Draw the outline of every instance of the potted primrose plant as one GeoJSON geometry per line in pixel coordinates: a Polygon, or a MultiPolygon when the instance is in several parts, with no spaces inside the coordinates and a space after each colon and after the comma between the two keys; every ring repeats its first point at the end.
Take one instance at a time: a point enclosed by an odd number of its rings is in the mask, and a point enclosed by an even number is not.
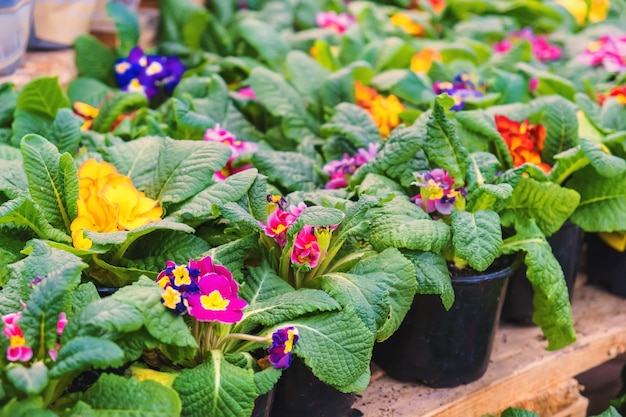
{"type": "MultiPolygon", "coordinates": [[[[418,281],[418,293],[441,295],[440,312],[419,317],[419,321],[434,322],[444,318],[469,301],[463,288],[467,268],[474,271],[473,276],[497,266],[500,259],[510,257],[509,266],[520,251],[528,269],[527,276],[536,292],[534,320],[541,326],[548,341],[548,349],[558,349],[572,343],[575,338],[567,290],[561,269],[553,255],[540,226],[547,222],[557,229],[571,214],[576,206],[563,211],[553,210],[548,217],[532,212],[537,200],[526,199],[527,210],[522,212],[512,198],[525,177],[526,167],[504,170],[494,154],[483,152],[469,153],[461,141],[455,125],[448,117],[441,102],[450,107],[454,104],[448,97],[435,100],[433,110],[425,113],[411,126],[394,130],[374,160],[361,167],[351,181],[361,195],[395,194],[393,203],[374,210],[369,238],[378,244],[378,251],[387,247],[397,247],[413,261],[418,281]],[[459,271],[460,277],[454,277],[455,271],[459,271]]],[[[473,343],[473,338],[443,342],[451,357],[416,356],[405,340],[400,341],[401,334],[409,334],[419,325],[409,317],[394,336],[377,350],[376,361],[402,379],[421,379],[434,386],[453,386],[479,378],[485,372],[492,342],[486,341],[473,365],[453,361],[462,357],[459,352],[469,350],[463,343],[473,343]],[[465,371],[465,375],[451,376],[452,368],[465,371]],[[426,369],[427,364],[434,364],[435,370],[426,369]]],[[[455,330],[442,335],[451,338],[462,330],[475,330],[475,334],[492,335],[497,325],[505,285],[502,281],[493,293],[491,324],[486,324],[484,315],[474,324],[453,322],[455,330]]],[[[566,200],[574,192],[555,186],[547,190],[537,190],[534,198],[541,200],[555,193],[564,193],[566,200]]],[[[441,333],[439,325],[432,325],[424,341],[441,333]]],[[[429,355],[443,354],[444,349],[428,351],[429,355]]],[[[410,346],[424,346],[423,342],[410,346]]],[[[464,314],[468,321],[472,315],[464,314]]]]}

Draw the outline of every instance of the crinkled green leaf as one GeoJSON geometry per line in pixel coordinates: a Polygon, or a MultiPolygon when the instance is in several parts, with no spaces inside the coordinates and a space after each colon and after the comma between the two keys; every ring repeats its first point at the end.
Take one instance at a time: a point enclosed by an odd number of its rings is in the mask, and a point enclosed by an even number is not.
{"type": "Polygon", "coordinates": [[[106,97],[113,93],[115,89],[95,78],[79,77],[69,82],[67,89],[67,93],[72,103],[76,102],[76,101],[88,104],[94,107],[98,107],[105,101],[106,97]]]}
{"type": "Polygon", "coordinates": [[[193,233],[194,229],[186,224],[174,221],[168,218],[154,222],[149,223],[132,230],[127,231],[109,232],[93,232],[85,229],[85,235],[93,241],[94,246],[110,247],[114,245],[122,245],[121,248],[127,248],[133,242],[141,237],[150,233],[156,230],[171,230],[189,233],[193,233]]]}
{"type": "Polygon", "coordinates": [[[21,153],[19,149],[9,145],[0,144],[0,159],[4,161],[21,161],[22,157],[21,153]]]}
{"type": "MultiPolygon", "coordinates": [[[[0,417],[58,417],[58,414],[50,410],[45,410],[42,396],[32,396],[26,399],[20,400],[16,397],[12,398],[9,402],[0,409],[0,417]]],[[[80,416],[83,417],[91,417],[89,416],[80,416]]]]}
{"type": "Polygon", "coordinates": [[[67,324],[63,336],[63,342],[71,340],[79,336],[87,336],[112,340],[123,338],[125,334],[135,331],[142,327],[143,323],[143,314],[136,308],[128,304],[110,297],[100,298],[83,307],[67,324]]]}
{"type": "Polygon", "coordinates": [[[177,139],[184,140],[201,140],[204,136],[206,130],[214,126],[216,121],[207,115],[192,111],[189,104],[175,98],[171,98],[168,102],[161,106],[160,109],[163,114],[163,121],[167,126],[167,136],[177,139]]]}
{"type": "Polygon", "coordinates": [[[123,114],[130,113],[140,108],[148,106],[148,101],[144,93],[128,92],[119,91],[103,103],[95,119],[94,118],[92,129],[97,132],[104,133],[110,131],[116,120],[123,114]]]}
{"type": "MultiPolygon", "coordinates": [[[[40,135],[26,135],[22,140],[21,147],[24,162],[24,166],[29,183],[29,191],[32,198],[41,208],[50,224],[57,229],[69,232],[71,220],[67,206],[68,202],[65,187],[65,174],[72,175],[73,171],[67,171],[67,159],[61,167],[61,156],[55,146],[40,135]]],[[[72,194],[76,196],[76,189],[71,189],[72,194]]]]}
{"type": "Polygon", "coordinates": [[[18,261],[25,256],[20,253],[26,243],[24,242],[5,235],[0,235],[0,287],[4,288],[6,285],[10,277],[10,272],[7,267],[8,265],[18,261]]]}
{"type": "Polygon", "coordinates": [[[219,246],[209,250],[206,254],[212,257],[213,260],[229,269],[232,273],[234,278],[240,282],[243,281],[243,275],[244,263],[250,256],[251,252],[258,248],[258,235],[255,233],[219,246]]]}
{"type": "Polygon", "coordinates": [[[49,382],[48,373],[48,369],[42,361],[38,361],[27,367],[19,363],[10,364],[6,372],[6,377],[13,386],[19,391],[24,394],[31,395],[36,395],[40,393],[45,389],[49,382]]]}
{"type": "Polygon", "coordinates": [[[285,325],[294,326],[298,329],[300,338],[294,349],[295,354],[303,359],[306,365],[310,367],[314,375],[327,384],[335,386],[345,386],[360,378],[369,367],[375,334],[368,329],[351,308],[345,308],[341,311],[327,312],[291,321],[285,325]]]}
{"type": "Polygon", "coordinates": [[[77,116],[68,108],[59,109],[53,122],[48,137],[49,141],[57,147],[60,153],[68,152],[71,156],[77,153],[81,137],[81,133],[80,128],[83,122],[83,119],[77,116]]]}
{"type": "Polygon", "coordinates": [[[581,199],[577,192],[549,182],[540,182],[531,178],[522,178],[509,199],[505,208],[500,214],[503,226],[511,226],[527,219],[534,219],[541,230],[548,236],[557,231],[576,209],[581,199]]]}
{"type": "Polygon", "coordinates": [[[578,145],[578,123],[576,115],[577,106],[571,102],[559,96],[545,97],[546,109],[541,118],[541,124],[546,128],[546,136],[544,142],[544,147],[541,154],[542,161],[552,165],[554,161],[554,156],[563,151],[569,149],[578,145]]]}
{"type": "Polygon", "coordinates": [[[391,201],[378,208],[372,210],[373,216],[370,231],[370,242],[377,251],[390,247],[439,252],[448,242],[450,238],[450,231],[449,226],[442,222],[433,220],[406,197],[396,197],[391,201]]]}
{"type": "Polygon", "coordinates": [[[71,242],[71,238],[64,232],[51,226],[45,219],[45,215],[40,207],[30,199],[28,195],[24,194],[16,199],[8,201],[0,206],[0,224],[11,224],[17,226],[28,226],[40,239],[49,239],[69,243],[71,242]]]}
{"type": "Polygon", "coordinates": [[[223,127],[226,120],[230,102],[229,94],[227,86],[223,79],[217,73],[207,77],[191,77],[183,79],[175,88],[173,96],[181,100],[189,100],[192,104],[192,110],[200,114],[205,115],[221,123],[223,127]]]}
{"type": "Polygon", "coordinates": [[[449,272],[446,261],[443,256],[430,252],[403,251],[404,256],[413,262],[417,279],[417,293],[422,294],[436,294],[441,295],[442,302],[445,308],[449,309],[453,304],[455,297],[449,272]]]}
{"type": "Polygon", "coordinates": [[[263,395],[269,392],[275,385],[278,381],[282,374],[282,370],[276,369],[274,367],[270,367],[262,371],[254,373],[254,378],[256,389],[258,395],[263,395]]]}
{"type": "Polygon", "coordinates": [[[127,56],[132,49],[139,44],[140,28],[138,17],[126,4],[118,2],[108,2],[106,5],[107,14],[112,18],[115,23],[119,45],[117,49],[119,55],[123,56],[127,56]]]}
{"type": "Polygon", "coordinates": [[[188,141],[165,139],[163,146],[160,150],[153,180],[146,189],[146,194],[165,203],[176,203],[184,200],[194,195],[209,185],[214,172],[220,170],[226,163],[230,155],[230,149],[223,144],[200,141],[188,141]]]}
{"type": "Polygon", "coordinates": [[[500,417],[539,417],[539,414],[536,413],[531,411],[514,408],[509,407],[505,410],[502,413],[500,417]]]}
{"type": "Polygon", "coordinates": [[[316,162],[311,158],[303,154],[295,152],[259,151],[252,156],[253,164],[261,173],[267,176],[270,182],[276,183],[289,191],[301,190],[308,191],[318,188],[320,181],[319,177],[315,169],[316,162]]]}
{"type": "Polygon", "coordinates": [[[238,33],[245,41],[253,47],[266,64],[274,68],[279,69],[284,62],[289,51],[289,47],[270,24],[256,19],[247,18],[239,22],[238,27],[238,33]]]}
{"type": "Polygon", "coordinates": [[[98,293],[95,285],[91,282],[86,282],[79,285],[72,295],[72,309],[73,315],[79,314],[82,309],[86,307],[90,304],[100,299],[100,297],[98,293]]]}
{"type": "Polygon", "coordinates": [[[174,207],[169,216],[181,219],[185,221],[196,221],[205,220],[214,217],[215,214],[213,205],[222,205],[231,202],[236,202],[243,198],[247,193],[256,180],[258,174],[256,169],[248,169],[228,177],[223,181],[214,184],[201,191],[174,207]]]}
{"type": "Polygon", "coordinates": [[[573,101],[576,93],[576,89],[572,82],[569,80],[553,73],[539,69],[526,63],[518,63],[516,66],[517,69],[522,71],[531,77],[538,78],[539,82],[535,93],[543,96],[557,94],[569,100],[573,101]]]}
{"type": "Polygon", "coordinates": [[[330,73],[327,69],[322,66],[314,59],[300,50],[295,49],[288,52],[286,63],[291,82],[295,85],[298,90],[308,97],[316,97],[319,93],[326,79],[330,73]]]}
{"type": "Polygon", "coordinates": [[[340,224],[342,222],[344,215],[340,210],[332,208],[316,206],[307,207],[303,212],[301,212],[297,219],[289,228],[287,232],[287,237],[293,236],[301,230],[304,225],[319,226],[331,226],[340,224]]]}
{"type": "Polygon", "coordinates": [[[59,378],[69,373],[83,371],[91,368],[100,369],[105,369],[109,367],[117,367],[122,366],[124,358],[124,353],[114,342],[104,339],[85,336],[80,336],[65,342],[61,347],[56,361],[50,371],[50,377],[55,378],[59,378]]]}
{"type": "Polygon", "coordinates": [[[476,212],[482,210],[492,210],[497,212],[502,209],[513,192],[513,187],[510,185],[505,183],[503,184],[485,184],[477,188],[469,195],[468,200],[467,211],[472,212],[476,212]]]}
{"type": "Polygon", "coordinates": [[[469,164],[468,153],[461,141],[452,122],[448,119],[442,106],[435,100],[435,104],[428,120],[424,145],[424,150],[432,166],[445,169],[455,180],[455,186],[463,186],[465,175],[469,164]]]}
{"type": "Polygon", "coordinates": [[[254,372],[250,369],[243,369],[232,364],[225,360],[220,351],[212,350],[206,361],[194,368],[184,369],[176,379],[173,387],[179,394],[183,407],[182,417],[198,417],[202,416],[223,417],[243,417],[251,415],[254,405],[254,400],[258,396],[255,383],[254,372]]]}
{"type": "Polygon", "coordinates": [[[381,143],[381,139],[379,131],[371,116],[364,110],[358,106],[350,103],[342,103],[335,107],[335,112],[328,123],[323,125],[321,131],[322,136],[327,137],[331,135],[341,135],[348,139],[355,148],[362,148],[367,149],[369,143],[381,143]]]}
{"type": "Polygon", "coordinates": [[[59,84],[58,77],[38,77],[27,84],[21,89],[15,109],[46,117],[51,120],[55,118],[59,109],[70,107],[70,102],[63,92],[59,84]]]}
{"type": "Polygon", "coordinates": [[[560,349],[574,342],[576,338],[568,292],[562,270],[558,262],[552,253],[552,249],[533,219],[529,219],[525,222],[516,224],[517,235],[505,240],[501,251],[506,254],[511,254],[521,251],[525,252],[526,275],[532,285],[534,293],[533,302],[534,308],[533,321],[540,326],[548,342],[547,350],[555,350],[560,349]]]}
{"type": "Polygon", "coordinates": [[[456,120],[466,129],[478,135],[488,143],[493,144],[495,154],[498,156],[498,160],[503,162],[504,168],[509,168],[513,167],[513,159],[504,140],[496,128],[493,116],[489,115],[482,110],[462,111],[456,114],[456,120]]]}
{"type": "Polygon", "coordinates": [[[500,250],[502,243],[502,233],[500,225],[500,218],[496,212],[488,210],[482,210],[471,213],[463,210],[454,210],[451,215],[452,242],[455,256],[459,257],[467,261],[470,266],[478,271],[484,271],[493,263],[496,258],[500,256],[500,250]]]}
{"type": "Polygon", "coordinates": [[[623,175],[617,178],[611,178],[601,177],[592,167],[586,167],[575,174],[568,182],[568,186],[580,193],[580,202],[570,219],[584,230],[589,232],[598,231],[621,231],[626,230],[626,177],[623,175]]]}
{"type": "Polygon", "coordinates": [[[155,381],[150,380],[140,381],[134,378],[127,378],[112,374],[103,374],[83,395],[82,400],[91,406],[98,416],[117,417],[178,417],[181,412],[181,401],[173,389],[155,381]]]}
{"type": "MultiPolygon", "coordinates": [[[[160,153],[164,142],[164,138],[149,136],[120,144],[104,147],[102,151],[103,158],[108,162],[115,166],[119,173],[129,176],[137,189],[146,191],[147,187],[153,180],[158,162],[158,157],[160,153]]],[[[149,194],[148,196],[153,198],[157,196],[149,194]]]]}
{"type": "Polygon", "coordinates": [[[626,162],[624,159],[617,156],[608,154],[601,146],[589,140],[583,139],[580,140],[580,146],[589,160],[590,163],[601,176],[611,178],[623,175],[626,170],[626,162]]]}
{"type": "Polygon", "coordinates": [[[621,131],[626,130],[626,110],[620,101],[613,97],[608,97],[601,108],[600,117],[603,128],[613,131],[621,131]]]}
{"type": "Polygon", "coordinates": [[[256,219],[245,209],[236,203],[232,202],[227,203],[219,206],[219,211],[223,218],[227,220],[240,229],[242,234],[247,234],[256,231],[262,231],[262,227],[256,219]]]}
{"type": "Polygon", "coordinates": [[[91,35],[79,35],[74,42],[74,47],[76,51],[76,59],[75,61],[79,76],[96,79],[110,85],[115,85],[114,70],[115,63],[118,57],[114,50],[109,48],[91,35]]]}
{"type": "Polygon", "coordinates": [[[240,295],[252,305],[266,302],[274,297],[294,293],[294,288],[272,270],[267,263],[257,267],[250,266],[248,268],[250,275],[240,289],[240,295]]]}

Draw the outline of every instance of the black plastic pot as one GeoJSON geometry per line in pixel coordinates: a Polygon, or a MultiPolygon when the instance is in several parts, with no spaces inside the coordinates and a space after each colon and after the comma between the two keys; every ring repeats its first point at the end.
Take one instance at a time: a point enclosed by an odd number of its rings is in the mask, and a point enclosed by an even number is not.
{"type": "Polygon", "coordinates": [[[301,360],[295,357],[290,367],[284,371],[279,381],[275,387],[275,392],[271,416],[276,417],[351,417],[363,415],[356,410],[352,410],[352,406],[356,399],[356,395],[343,393],[319,380],[301,360]]]}
{"type": "Polygon", "coordinates": [[[251,417],[270,417],[271,415],[275,390],[273,389],[267,393],[258,397],[255,401],[253,412],[251,417]]]}
{"type": "Polygon", "coordinates": [[[587,273],[588,283],[599,286],[616,295],[626,298],[626,252],[619,252],[608,245],[595,234],[589,234],[587,238],[587,273]]]}
{"type": "MultiPolygon", "coordinates": [[[[561,266],[568,290],[570,300],[572,299],[573,291],[578,269],[584,233],[580,227],[568,221],[554,234],[547,239],[552,248],[553,254],[561,266]]],[[[522,325],[533,325],[532,316],[534,312],[533,299],[534,291],[530,282],[526,276],[526,265],[521,265],[509,281],[501,316],[503,320],[522,325]]]]}
{"type": "Polygon", "coordinates": [[[429,386],[438,388],[453,387],[477,380],[486,372],[500,315],[501,308],[508,279],[513,273],[516,266],[511,259],[508,267],[497,271],[475,276],[453,278],[452,283],[455,294],[455,301],[449,312],[444,309],[439,295],[416,295],[411,308],[400,327],[393,336],[386,341],[375,346],[374,351],[374,362],[380,366],[393,378],[404,381],[419,381],[429,386]]]}

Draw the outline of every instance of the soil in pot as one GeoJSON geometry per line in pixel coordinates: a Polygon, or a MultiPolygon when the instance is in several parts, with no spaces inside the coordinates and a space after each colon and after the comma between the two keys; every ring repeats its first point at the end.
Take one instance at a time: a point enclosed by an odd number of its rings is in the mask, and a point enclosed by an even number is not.
{"type": "Polygon", "coordinates": [[[589,234],[586,239],[587,243],[587,273],[588,283],[601,287],[613,294],[626,298],[626,252],[621,252],[614,249],[607,244],[596,234],[589,234]]]}
{"type": "MultiPolygon", "coordinates": [[[[552,248],[553,254],[561,266],[568,290],[570,301],[573,295],[573,291],[577,274],[584,233],[580,227],[568,221],[554,234],[547,239],[552,248]]],[[[526,266],[522,264],[509,280],[502,312],[502,319],[512,323],[529,326],[534,325],[532,318],[534,311],[533,301],[534,291],[530,282],[526,276],[526,266]]]]}
{"type": "Polygon", "coordinates": [[[275,387],[275,392],[271,416],[276,417],[284,417],[288,416],[301,417],[353,417],[362,416],[361,412],[351,408],[356,400],[356,394],[341,392],[319,380],[299,358],[295,357],[290,367],[284,371],[279,381],[275,387]]]}
{"type": "Polygon", "coordinates": [[[384,369],[391,377],[403,381],[419,381],[429,386],[438,388],[453,387],[477,380],[486,372],[499,319],[507,282],[517,266],[513,258],[506,258],[506,264],[476,275],[452,277],[452,283],[455,294],[455,301],[450,310],[446,311],[438,295],[416,295],[411,308],[400,327],[393,336],[386,341],[375,346],[374,351],[374,361],[384,369]]]}

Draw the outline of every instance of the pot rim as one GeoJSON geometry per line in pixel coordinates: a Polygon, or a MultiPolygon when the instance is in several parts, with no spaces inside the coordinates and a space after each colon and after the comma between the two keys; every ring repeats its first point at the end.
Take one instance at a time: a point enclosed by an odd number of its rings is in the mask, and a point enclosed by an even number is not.
{"type": "Polygon", "coordinates": [[[518,255],[504,255],[496,259],[508,258],[512,261],[509,265],[499,270],[487,273],[477,272],[477,274],[472,276],[463,276],[451,277],[452,282],[457,283],[475,283],[507,278],[511,276],[517,268],[522,263],[522,257],[518,255]]]}

